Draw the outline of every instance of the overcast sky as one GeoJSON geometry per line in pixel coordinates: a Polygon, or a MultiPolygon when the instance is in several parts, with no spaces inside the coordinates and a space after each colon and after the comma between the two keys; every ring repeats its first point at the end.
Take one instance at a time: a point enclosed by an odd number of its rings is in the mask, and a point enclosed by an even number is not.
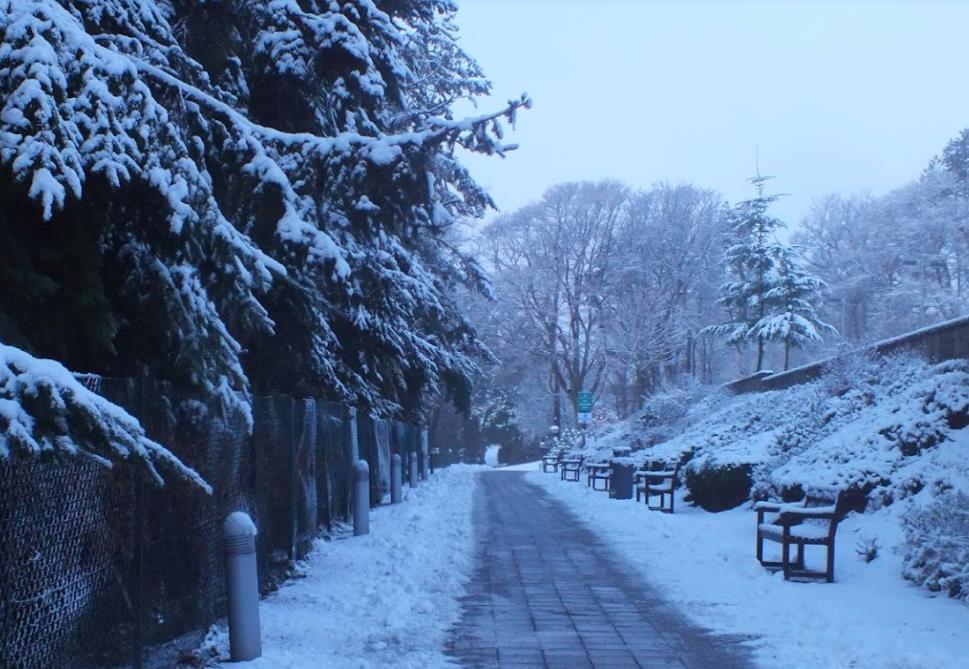
{"type": "Polygon", "coordinates": [[[534,109],[523,113],[512,139],[522,146],[505,160],[471,157],[468,164],[506,212],[538,198],[547,186],[566,180],[614,178],[641,187],[658,180],[685,181],[720,191],[733,201],[753,193],[745,179],[753,174],[758,149],[762,174],[776,175],[775,190],[789,194],[774,211],[793,224],[809,211],[812,201],[830,192],[887,191],[918,175],[932,155],[969,122],[969,2],[700,2],[666,3],[648,1],[458,0],[462,43],[494,83],[495,98],[481,105],[484,112],[527,90],[534,100],[534,109]]]}

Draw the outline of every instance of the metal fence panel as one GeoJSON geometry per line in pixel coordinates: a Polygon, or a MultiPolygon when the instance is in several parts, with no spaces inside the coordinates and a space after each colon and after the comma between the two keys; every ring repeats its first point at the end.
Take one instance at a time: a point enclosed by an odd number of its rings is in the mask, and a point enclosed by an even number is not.
{"type": "MultiPolygon", "coordinates": [[[[0,668],[33,669],[140,666],[148,648],[180,638],[190,648],[211,624],[226,612],[221,524],[230,511],[245,510],[258,526],[257,547],[261,591],[273,589],[293,561],[306,555],[320,528],[350,519],[351,459],[346,408],[338,403],[274,396],[254,398],[251,434],[247,418],[193,402],[176,402],[165,387],[148,379],[101,379],[86,375],[84,383],[137,416],[149,435],[199,472],[214,488],[210,496],[181,480],[169,480],[162,489],[151,486],[132,468],[109,469],[81,460],[54,462],[13,457],[0,463],[0,668]]],[[[412,452],[415,444],[410,427],[365,416],[358,419],[359,455],[370,462],[374,504],[389,492],[391,451],[412,452]]]]}

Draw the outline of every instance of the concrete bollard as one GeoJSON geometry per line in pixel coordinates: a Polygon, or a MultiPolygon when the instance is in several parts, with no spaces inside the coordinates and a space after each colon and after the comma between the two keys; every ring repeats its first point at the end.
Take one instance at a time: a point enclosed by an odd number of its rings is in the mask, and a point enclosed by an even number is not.
{"type": "Polygon", "coordinates": [[[411,488],[417,488],[419,479],[418,462],[416,451],[412,451],[409,455],[409,484],[411,488]]]}
{"type": "Polygon", "coordinates": [[[354,464],[353,511],[353,519],[354,535],[357,536],[369,534],[370,504],[370,487],[369,464],[363,460],[357,460],[354,464]]]}
{"type": "Polygon", "coordinates": [[[430,449],[429,456],[429,461],[430,473],[434,474],[435,471],[436,461],[440,453],[440,449],[437,447],[430,449]]]}
{"type": "Polygon", "coordinates": [[[395,453],[391,457],[391,503],[394,504],[400,503],[402,499],[402,460],[400,455],[395,453]]]}
{"type": "Polygon", "coordinates": [[[420,442],[421,464],[421,469],[420,476],[421,480],[425,480],[429,477],[430,471],[430,467],[429,463],[430,457],[428,436],[428,432],[426,429],[421,431],[420,442]]]}
{"type": "Polygon", "coordinates": [[[261,639],[259,609],[257,564],[255,547],[256,527],[248,515],[241,511],[230,514],[226,519],[223,526],[224,545],[226,562],[226,577],[230,655],[231,661],[243,661],[261,657],[261,639]]]}

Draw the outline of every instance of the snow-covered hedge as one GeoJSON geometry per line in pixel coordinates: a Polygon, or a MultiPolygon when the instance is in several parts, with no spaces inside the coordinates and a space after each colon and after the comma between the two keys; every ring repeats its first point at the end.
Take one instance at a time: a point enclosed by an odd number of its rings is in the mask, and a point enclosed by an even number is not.
{"type": "Polygon", "coordinates": [[[778,434],[769,460],[762,469],[758,484],[763,492],[770,494],[792,489],[834,491],[857,490],[878,506],[902,498],[938,481],[944,474],[928,464],[930,460],[918,457],[933,447],[950,439],[953,431],[965,427],[969,403],[969,364],[960,360],[932,365],[910,355],[872,363],[856,385],[840,394],[829,395],[824,378],[818,383],[812,398],[813,408],[802,411],[778,434]]]}
{"type": "Polygon", "coordinates": [[[76,380],[72,373],[55,361],[36,358],[18,349],[0,344],[0,460],[19,454],[31,457],[86,457],[107,466],[120,461],[130,461],[143,466],[155,481],[162,483],[162,473],[172,473],[188,479],[209,492],[211,488],[197,473],[183,464],[167,449],[148,438],[138,421],[122,409],[87,389],[76,380]]]}
{"type": "Polygon", "coordinates": [[[877,506],[899,500],[927,487],[951,487],[946,470],[932,456],[936,447],[969,423],[969,362],[958,360],[933,365],[909,353],[885,358],[849,355],[836,360],[818,381],[782,390],[734,396],[719,392],[700,397],[682,415],[670,410],[671,421],[660,425],[655,408],[648,409],[645,429],[631,420],[598,439],[590,449],[606,450],[620,441],[649,443],[649,437],[667,429],[676,435],[633,454],[636,461],[652,463],[689,459],[684,479],[695,502],[708,509],[717,510],[740,504],[751,496],[797,498],[808,492],[826,497],[851,491],[877,506]]]}
{"type": "Polygon", "coordinates": [[[906,578],[934,592],[944,592],[969,603],[969,495],[963,492],[949,491],[938,496],[935,501],[923,508],[915,510],[904,517],[903,522],[908,548],[905,557],[903,574],[906,578]]]}

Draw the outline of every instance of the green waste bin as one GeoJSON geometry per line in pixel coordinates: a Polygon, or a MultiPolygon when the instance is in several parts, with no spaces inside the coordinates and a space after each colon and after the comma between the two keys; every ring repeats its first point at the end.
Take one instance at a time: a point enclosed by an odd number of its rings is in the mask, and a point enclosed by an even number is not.
{"type": "Polygon", "coordinates": [[[610,480],[610,497],[614,499],[632,499],[633,493],[634,466],[630,464],[624,464],[611,461],[610,466],[611,473],[610,480]]]}

